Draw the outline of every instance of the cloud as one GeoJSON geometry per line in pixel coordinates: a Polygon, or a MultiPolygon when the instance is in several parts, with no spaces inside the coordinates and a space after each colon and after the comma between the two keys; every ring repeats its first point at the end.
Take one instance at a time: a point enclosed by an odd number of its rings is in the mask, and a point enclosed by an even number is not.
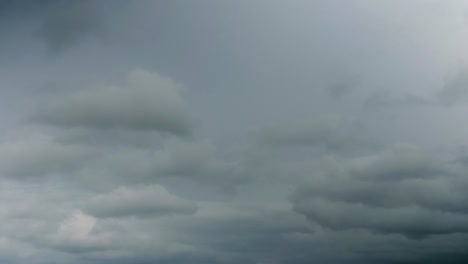
{"type": "Polygon", "coordinates": [[[464,103],[468,98],[468,73],[466,67],[462,67],[446,78],[442,87],[440,90],[428,96],[417,95],[408,93],[398,94],[391,93],[390,91],[376,91],[368,95],[363,104],[364,108],[369,109],[397,108],[408,107],[439,107],[437,106],[449,107],[458,104],[464,103]]]}
{"type": "Polygon", "coordinates": [[[372,179],[383,181],[387,180],[392,181],[406,179],[428,178],[444,172],[445,170],[440,162],[433,158],[430,154],[415,146],[407,144],[398,144],[387,151],[367,158],[357,158],[353,163],[351,161],[350,174],[355,175],[361,178],[372,179]]]}
{"type": "Polygon", "coordinates": [[[155,216],[159,216],[177,214],[193,214],[196,210],[196,206],[193,202],[186,201],[170,193],[163,187],[159,185],[152,185],[143,187],[135,188],[121,187],[109,193],[99,195],[93,198],[86,207],[85,211],[94,216],[103,218],[110,217],[132,217],[155,216]]]}
{"type": "MultiPolygon", "coordinates": [[[[286,237],[290,247],[294,249],[290,254],[298,253],[297,263],[306,263],[311,258],[317,259],[324,263],[426,263],[422,260],[446,259],[443,257],[452,256],[459,256],[463,254],[466,243],[463,242],[467,235],[463,234],[440,235],[421,240],[409,239],[403,236],[396,234],[377,234],[364,229],[342,230],[333,230],[328,228],[322,229],[318,228],[314,233],[290,234],[286,237]]],[[[454,263],[462,263],[464,258],[460,258],[460,261],[454,263]]]]}
{"type": "Polygon", "coordinates": [[[134,70],[128,74],[127,87],[103,87],[82,91],[56,102],[52,102],[47,109],[32,119],[52,125],[71,128],[76,127],[103,129],[120,128],[138,130],[152,130],[171,133],[177,135],[188,135],[190,131],[189,115],[183,99],[180,94],[180,86],[171,80],[156,73],[151,73],[144,70],[134,70]]]}
{"type": "Polygon", "coordinates": [[[359,77],[355,74],[345,71],[344,72],[339,69],[334,69],[331,73],[330,80],[327,85],[327,90],[331,98],[335,100],[339,100],[345,98],[357,89],[359,84],[359,77]]]}
{"type": "Polygon", "coordinates": [[[77,252],[82,252],[100,250],[107,248],[111,245],[113,237],[112,234],[106,233],[95,233],[95,228],[98,221],[93,217],[85,214],[80,211],[74,211],[71,216],[63,221],[56,232],[49,237],[51,246],[63,251],[72,253],[77,252]]]}
{"type": "Polygon", "coordinates": [[[41,36],[45,42],[49,51],[54,52],[59,52],[76,44],[85,38],[89,37],[92,34],[97,34],[102,26],[102,21],[95,8],[91,5],[89,1],[73,2],[67,1],[63,1],[51,6],[49,11],[46,15],[42,22],[40,30],[41,36]]]}
{"type": "Polygon", "coordinates": [[[207,183],[225,185],[245,183],[250,176],[243,174],[242,171],[247,165],[237,158],[234,160],[226,160],[221,157],[214,145],[208,142],[184,141],[175,140],[167,143],[166,148],[159,152],[158,155],[153,156],[153,166],[151,170],[152,175],[166,176],[176,176],[207,183]]]}
{"type": "Polygon", "coordinates": [[[256,263],[276,261],[280,263],[291,261],[288,244],[284,238],[286,234],[299,233],[307,233],[311,231],[310,224],[301,216],[278,204],[265,203],[245,205],[234,202],[200,202],[198,212],[190,218],[182,219],[176,222],[177,226],[182,232],[181,240],[198,246],[198,250],[213,255],[212,259],[216,260],[215,263],[256,263]]]}
{"type": "Polygon", "coordinates": [[[444,105],[449,106],[466,101],[468,98],[468,73],[466,67],[460,69],[454,74],[447,79],[441,91],[437,95],[440,102],[444,105]]]}
{"type": "Polygon", "coordinates": [[[331,161],[325,169],[323,176],[317,176],[311,179],[309,184],[301,186],[291,198],[296,212],[304,215],[309,219],[322,225],[336,230],[363,229],[384,233],[396,233],[411,237],[422,237],[441,234],[464,232],[468,232],[468,209],[466,205],[468,198],[462,188],[468,183],[462,176],[465,170],[459,168],[459,164],[434,160],[428,154],[417,148],[406,145],[400,145],[384,153],[371,157],[360,158],[349,161],[331,161]]]}
{"type": "Polygon", "coordinates": [[[356,128],[356,124],[344,122],[342,118],[330,116],[326,116],[317,119],[297,122],[291,122],[280,124],[262,129],[258,136],[258,147],[315,147],[330,151],[352,151],[366,149],[374,147],[376,143],[369,139],[358,133],[359,128],[356,128]]]}
{"type": "Polygon", "coordinates": [[[365,109],[379,110],[385,108],[398,108],[419,107],[424,106],[426,107],[431,106],[435,106],[439,105],[439,100],[432,98],[427,98],[422,96],[411,94],[400,94],[396,95],[387,91],[377,91],[370,94],[365,100],[363,104],[365,109]]]}
{"type": "Polygon", "coordinates": [[[111,146],[124,146],[130,148],[134,147],[141,149],[155,148],[161,145],[164,141],[164,135],[158,131],[144,130],[120,129],[119,128],[113,129],[107,129],[105,132],[99,129],[91,128],[74,127],[76,128],[71,128],[64,131],[60,131],[56,137],[56,141],[65,144],[78,144],[92,146],[108,147],[111,146]]]}
{"type": "Polygon", "coordinates": [[[261,133],[260,138],[261,143],[273,145],[299,145],[328,144],[335,139],[334,135],[338,124],[335,122],[303,122],[299,123],[279,126],[266,129],[261,133]]]}
{"type": "Polygon", "coordinates": [[[60,129],[45,130],[26,127],[23,132],[15,132],[15,136],[0,143],[0,171],[6,177],[17,180],[36,179],[47,177],[51,179],[73,183],[94,190],[113,188],[123,184],[147,184],[156,183],[162,179],[174,177],[186,179],[193,183],[197,182],[205,184],[225,187],[245,183],[253,176],[249,174],[249,158],[242,160],[236,155],[230,160],[221,156],[212,143],[171,137],[165,137],[156,131],[136,131],[125,129],[112,129],[108,130],[72,128],[64,130],[60,129]]]}
{"type": "Polygon", "coordinates": [[[337,201],[332,201],[325,199],[315,198],[303,200],[295,205],[297,212],[303,214],[311,219],[323,225],[337,230],[348,229],[365,229],[377,232],[388,233],[399,233],[409,237],[419,238],[423,238],[429,235],[433,235],[451,233],[463,233],[468,232],[468,216],[459,214],[428,210],[417,206],[403,206],[395,208],[389,208],[375,207],[360,203],[355,202],[337,201]]]}
{"type": "Polygon", "coordinates": [[[4,263],[14,263],[18,261],[26,261],[24,262],[30,261],[33,254],[37,254],[37,250],[31,245],[22,241],[12,238],[2,236],[0,239],[0,260],[4,263]]]}
{"type": "Polygon", "coordinates": [[[237,155],[230,160],[222,156],[210,143],[190,140],[181,140],[177,138],[167,138],[152,146],[148,144],[146,148],[126,144],[104,145],[100,148],[102,155],[97,159],[86,163],[77,171],[71,173],[72,178],[88,188],[106,188],[113,187],[123,184],[147,184],[158,183],[162,180],[176,178],[187,180],[192,183],[204,185],[230,187],[243,184],[256,177],[249,174],[250,168],[246,161],[242,161],[237,155]]]}
{"type": "Polygon", "coordinates": [[[443,83],[446,66],[465,59],[467,43],[462,1],[413,1],[409,3],[366,1],[269,1],[240,1],[178,4],[173,1],[120,1],[112,2],[51,0],[1,5],[9,11],[0,20],[2,62],[0,108],[0,201],[0,263],[128,264],[169,263],[251,264],[366,263],[417,263],[453,261],[456,257],[467,260],[468,163],[458,156],[466,144],[464,77],[450,77],[443,83]],[[30,35],[40,29],[40,40],[30,35]],[[139,65],[144,69],[123,73],[139,65]],[[411,144],[393,146],[400,141],[411,144]]]}
{"type": "Polygon", "coordinates": [[[4,142],[0,144],[0,169],[6,176],[17,177],[29,177],[44,176],[52,174],[66,173],[72,171],[77,170],[88,160],[95,158],[98,154],[95,148],[78,144],[61,144],[54,141],[51,136],[40,134],[33,134],[28,137],[15,139],[4,142]]]}

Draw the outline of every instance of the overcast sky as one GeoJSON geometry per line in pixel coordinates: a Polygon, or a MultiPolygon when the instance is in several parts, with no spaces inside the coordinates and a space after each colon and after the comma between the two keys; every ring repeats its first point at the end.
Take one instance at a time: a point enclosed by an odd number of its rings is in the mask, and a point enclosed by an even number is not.
{"type": "Polygon", "coordinates": [[[182,264],[227,264],[468,263],[468,2],[464,0],[268,0],[126,1],[122,0],[78,1],[0,1],[0,262],[6,264],[107,264],[182,264]]]}

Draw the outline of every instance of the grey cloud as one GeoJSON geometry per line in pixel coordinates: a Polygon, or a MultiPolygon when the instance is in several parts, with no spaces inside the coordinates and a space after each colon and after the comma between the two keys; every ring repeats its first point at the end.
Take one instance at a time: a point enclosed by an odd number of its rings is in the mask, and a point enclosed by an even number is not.
{"type": "Polygon", "coordinates": [[[422,240],[408,239],[400,235],[394,234],[379,234],[365,230],[340,230],[320,229],[315,232],[307,234],[292,234],[288,236],[288,242],[291,247],[297,247],[309,253],[300,257],[297,263],[306,263],[309,258],[314,256],[326,263],[425,263],[420,261],[423,259],[444,259],[443,256],[450,256],[461,255],[466,245],[463,241],[467,234],[455,234],[443,235],[432,237],[422,240]],[[450,241],[457,241],[461,242],[450,245],[450,241]]]}
{"type": "Polygon", "coordinates": [[[279,1],[75,1],[49,0],[0,4],[1,66],[0,179],[0,263],[126,264],[131,263],[295,264],[402,263],[466,262],[467,240],[468,164],[454,153],[466,145],[467,125],[463,70],[443,82],[448,66],[467,59],[465,1],[279,1]],[[137,66],[147,70],[134,70],[126,80],[126,73],[137,66]],[[401,141],[412,145],[392,146],[401,141]]]}
{"type": "Polygon", "coordinates": [[[392,181],[410,178],[428,178],[444,172],[444,167],[429,154],[417,147],[406,144],[401,144],[395,146],[388,151],[370,158],[368,159],[363,159],[361,163],[357,160],[351,170],[351,174],[357,175],[360,177],[382,181],[388,180],[392,181]]]}
{"type": "Polygon", "coordinates": [[[77,170],[88,160],[95,158],[99,153],[95,148],[88,146],[84,146],[77,144],[61,144],[53,140],[50,136],[38,134],[27,138],[20,138],[4,142],[0,146],[0,169],[5,175],[13,177],[27,177],[42,176],[52,174],[64,173],[77,170]]]}
{"type": "Polygon", "coordinates": [[[363,181],[348,179],[338,179],[334,181],[322,179],[315,180],[315,184],[304,187],[295,195],[295,200],[307,199],[307,197],[321,197],[333,201],[344,201],[352,203],[360,203],[365,204],[371,207],[394,208],[416,205],[429,209],[455,213],[466,213],[468,209],[465,205],[468,198],[463,195],[463,188],[456,186],[460,183],[458,178],[452,178],[449,180],[441,178],[431,179],[414,179],[397,182],[363,181]]]}
{"type": "Polygon", "coordinates": [[[195,204],[178,197],[168,192],[164,187],[157,185],[145,186],[147,187],[133,188],[121,187],[107,194],[102,194],[93,198],[86,207],[85,211],[97,217],[125,217],[158,216],[176,214],[193,214],[196,210],[196,206],[195,204]]]}
{"type": "Polygon", "coordinates": [[[158,217],[138,217],[134,218],[122,217],[110,217],[98,218],[76,210],[58,224],[56,229],[38,243],[44,247],[73,255],[77,261],[96,263],[126,263],[130,262],[141,263],[170,259],[177,260],[189,258],[213,260],[213,256],[206,253],[197,246],[181,239],[177,230],[178,226],[173,223],[180,217],[190,219],[191,214],[177,214],[170,218],[158,217]]]}
{"type": "Polygon", "coordinates": [[[350,151],[375,147],[375,142],[369,138],[366,138],[358,133],[355,124],[351,124],[345,123],[341,118],[331,117],[319,118],[315,120],[298,122],[291,122],[262,129],[259,134],[258,143],[260,147],[279,147],[283,146],[302,147],[317,147],[333,151],[350,151]]]}
{"type": "Polygon", "coordinates": [[[408,179],[431,178],[440,174],[447,173],[448,167],[429,153],[418,147],[410,144],[398,144],[380,153],[369,155],[357,155],[351,158],[344,158],[340,156],[324,156],[320,163],[324,171],[318,170],[317,175],[328,175],[341,179],[377,181],[388,181],[393,182],[408,179]]]}
{"type": "Polygon", "coordinates": [[[175,141],[169,144],[166,152],[162,152],[160,157],[155,157],[151,173],[154,175],[167,176],[179,176],[198,181],[216,184],[237,184],[247,181],[249,177],[240,171],[246,166],[237,159],[233,161],[228,161],[223,159],[213,145],[207,142],[175,141]]]}
{"type": "Polygon", "coordinates": [[[85,214],[80,211],[75,211],[72,215],[61,223],[56,232],[47,237],[48,242],[50,246],[59,250],[71,253],[77,253],[90,251],[101,250],[108,248],[112,245],[113,233],[96,233],[95,228],[98,221],[93,217],[85,214]]]}
{"type": "Polygon", "coordinates": [[[101,29],[103,23],[96,9],[92,5],[90,1],[60,1],[51,5],[41,24],[40,33],[50,52],[59,52],[76,44],[83,39],[88,37],[92,34],[98,33],[101,29]]]}
{"type": "Polygon", "coordinates": [[[0,260],[4,263],[16,263],[19,261],[31,261],[30,257],[25,252],[30,252],[38,253],[37,249],[27,243],[21,241],[16,239],[2,236],[0,239],[0,256],[1,254],[0,260]]]}
{"type": "Polygon", "coordinates": [[[393,208],[372,207],[358,203],[349,203],[345,201],[334,202],[323,199],[307,199],[295,204],[295,208],[298,213],[302,213],[310,219],[328,227],[339,230],[344,229],[365,229],[377,232],[388,233],[399,233],[411,237],[417,238],[440,234],[451,233],[463,233],[468,232],[468,216],[459,214],[434,211],[426,209],[422,209],[417,206],[412,206],[393,208]]]}
{"type": "Polygon", "coordinates": [[[340,230],[359,228],[386,233],[397,233],[412,237],[422,237],[447,233],[468,232],[468,209],[465,204],[468,200],[468,196],[464,194],[462,186],[466,186],[466,181],[461,176],[464,170],[460,170],[459,165],[430,159],[429,155],[414,147],[403,145],[376,157],[359,159],[340,165],[335,161],[328,165],[329,171],[325,170],[324,175],[312,178],[310,184],[300,187],[292,197],[293,204],[296,211],[325,226],[340,230]]]}
{"type": "Polygon", "coordinates": [[[466,101],[468,97],[468,76],[466,68],[462,67],[448,77],[445,78],[444,83],[440,90],[435,93],[428,96],[418,95],[406,93],[402,94],[397,94],[386,91],[377,91],[369,94],[363,104],[364,108],[369,109],[397,108],[406,107],[424,106],[425,107],[435,107],[442,106],[447,107],[462,103],[466,101]]]}
{"type": "Polygon", "coordinates": [[[387,91],[378,91],[373,93],[372,93],[364,100],[363,107],[366,109],[371,109],[396,108],[408,107],[435,106],[439,105],[438,99],[424,97],[424,96],[409,94],[396,95],[387,91]]]}
{"type": "Polygon", "coordinates": [[[308,233],[312,230],[308,222],[301,216],[290,211],[288,207],[272,206],[268,203],[262,204],[258,208],[256,205],[246,206],[234,203],[205,202],[199,204],[199,209],[196,215],[189,219],[182,219],[176,224],[183,232],[182,240],[198,245],[201,249],[205,249],[209,252],[215,252],[219,263],[237,263],[241,261],[245,263],[280,263],[292,261],[288,251],[290,248],[284,238],[285,234],[300,233],[308,233]]]}
{"type": "Polygon", "coordinates": [[[36,1],[20,1],[22,2],[14,1],[4,1],[0,2],[0,14],[3,18],[1,19],[10,17],[11,18],[16,16],[23,17],[24,17],[31,14],[31,11],[36,11],[37,9],[41,9],[42,5],[36,1]]]}
{"type": "MultiPolygon", "coordinates": [[[[88,196],[81,190],[70,188],[69,183],[56,181],[37,181],[33,184],[25,184],[24,182],[12,181],[8,185],[3,181],[1,193],[1,199],[5,202],[9,204],[9,208],[3,207],[0,211],[0,218],[3,224],[0,229],[3,238],[18,242],[20,243],[9,242],[10,245],[23,245],[18,250],[18,254],[15,260],[30,263],[47,263],[52,258],[57,261],[61,261],[74,263],[71,256],[60,249],[69,250],[68,252],[83,252],[83,250],[92,250],[91,246],[76,240],[66,238],[61,235],[61,238],[57,237],[57,231],[62,222],[72,223],[63,219],[69,219],[70,213],[77,205],[81,204],[84,198],[88,196]]],[[[99,246],[94,240],[91,244],[99,246]]],[[[76,228],[75,224],[72,228],[76,228]]]]}
{"type": "Polygon", "coordinates": [[[359,80],[358,75],[348,72],[344,72],[342,73],[337,73],[331,74],[331,79],[327,84],[326,88],[332,98],[338,100],[343,98],[349,95],[357,89],[359,84],[359,80]]]}
{"type": "Polygon", "coordinates": [[[102,129],[117,128],[122,128],[140,130],[153,130],[172,133],[178,135],[186,135],[190,133],[190,119],[184,101],[180,94],[180,86],[171,80],[156,73],[152,73],[142,70],[136,70],[129,73],[127,87],[103,87],[82,91],[58,102],[52,102],[46,110],[33,119],[61,127],[85,127],[102,129]]]}
{"type": "Polygon", "coordinates": [[[468,74],[466,68],[461,68],[454,74],[452,76],[448,77],[441,91],[436,95],[442,104],[448,106],[463,102],[468,99],[468,74]]]}
{"type": "Polygon", "coordinates": [[[202,248],[210,248],[220,254],[218,263],[235,263],[241,261],[245,263],[310,263],[310,259],[322,263],[374,263],[398,261],[407,261],[413,259],[419,259],[428,255],[428,250],[438,255],[450,252],[454,253],[463,251],[463,234],[444,234],[422,240],[409,239],[398,234],[382,234],[363,229],[341,230],[333,230],[328,227],[322,228],[313,224],[307,224],[306,220],[286,208],[272,207],[272,203],[244,206],[227,203],[202,203],[196,215],[191,219],[182,219],[186,222],[190,221],[192,225],[186,226],[180,223],[176,223],[186,236],[182,236],[182,240],[194,242],[202,248]],[[456,241],[451,248],[448,243],[456,241]]]}
{"type": "Polygon", "coordinates": [[[337,126],[336,122],[304,122],[304,123],[285,125],[274,128],[265,129],[260,136],[261,143],[265,142],[265,144],[278,145],[287,145],[294,144],[292,145],[315,144],[326,144],[335,139],[333,136],[337,126]]]}
{"type": "Polygon", "coordinates": [[[163,179],[175,177],[185,179],[195,183],[200,183],[217,186],[230,186],[244,183],[255,176],[244,172],[249,167],[236,156],[234,161],[224,159],[212,145],[206,142],[200,142],[189,140],[181,140],[174,138],[165,140],[155,146],[146,148],[134,147],[126,145],[110,146],[103,147],[103,156],[94,161],[84,164],[79,171],[72,174],[74,179],[89,187],[105,186],[109,187],[121,183],[135,184],[148,183],[146,184],[157,183],[163,179]]]}
{"type": "Polygon", "coordinates": [[[75,127],[77,128],[71,128],[64,131],[60,131],[56,138],[57,142],[68,144],[78,144],[94,146],[100,146],[104,147],[109,146],[121,146],[134,147],[142,149],[153,148],[161,145],[164,140],[164,136],[158,131],[123,129],[109,129],[105,131],[99,129],[75,127]]]}

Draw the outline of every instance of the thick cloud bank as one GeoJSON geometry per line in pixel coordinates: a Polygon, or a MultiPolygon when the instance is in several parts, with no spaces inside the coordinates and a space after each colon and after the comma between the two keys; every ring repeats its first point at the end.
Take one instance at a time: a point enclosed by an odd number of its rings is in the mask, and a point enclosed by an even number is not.
{"type": "Polygon", "coordinates": [[[26,0],[22,1],[0,1],[0,197],[0,263],[11,264],[166,264],[247,264],[468,263],[468,33],[468,4],[465,0],[435,1],[316,0],[312,1],[257,0],[241,1],[208,1],[26,0]]]}

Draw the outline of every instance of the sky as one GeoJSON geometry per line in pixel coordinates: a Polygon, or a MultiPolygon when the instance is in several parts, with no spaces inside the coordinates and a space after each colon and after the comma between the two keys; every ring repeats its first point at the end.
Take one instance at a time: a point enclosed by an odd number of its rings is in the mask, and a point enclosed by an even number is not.
{"type": "Polygon", "coordinates": [[[291,0],[230,1],[226,0],[172,1],[76,0],[0,1],[0,262],[7,264],[110,264],[181,264],[246,264],[468,263],[468,84],[468,2],[464,0],[291,0]]]}

